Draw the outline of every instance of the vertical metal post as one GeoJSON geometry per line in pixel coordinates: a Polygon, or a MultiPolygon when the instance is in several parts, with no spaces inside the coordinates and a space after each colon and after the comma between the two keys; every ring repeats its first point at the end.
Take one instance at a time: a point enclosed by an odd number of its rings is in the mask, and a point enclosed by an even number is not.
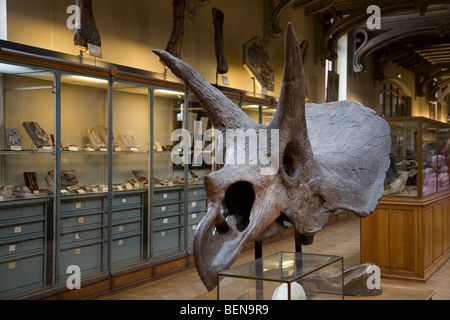
{"type": "MultiPolygon", "coordinates": [[[[185,253],[188,253],[188,238],[189,240],[188,231],[188,205],[189,201],[188,197],[189,181],[189,165],[193,159],[188,160],[190,161],[185,161],[184,181],[185,181],[183,190],[184,194],[184,210],[183,214],[184,218],[184,222],[183,226],[184,230],[184,249],[185,253]]],[[[185,102],[184,107],[185,111],[184,113],[186,128],[188,130],[190,130],[189,125],[189,92],[187,89],[185,92],[185,102]]],[[[188,155],[184,155],[184,157],[192,157],[189,153],[188,155]]]]}
{"type": "Polygon", "coordinates": [[[59,256],[60,248],[60,243],[59,239],[60,231],[61,184],[61,162],[61,139],[62,141],[61,132],[61,72],[54,72],[54,86],[53,90],[54,104],[54,119],[55,145],[54,154],[55,152],[54,161],[54,189],[53,218],[54,241],[55,245],[54,250],[54,277],[53,282],[56,286],[59,282],[60,273],[59,275],[60,255],[59,256]]]}
{"type": "Polygon", "coordinates": [[[153,207],[152,203],[154,188],[154,147],[153,149],[154,143],[154,88],[149,88],[150,100],[150,129],[149,127],[150,135],[150,139],[149,152],[150,156],[149,183],[148,207],[148,225],[147,223],[148,231],[148,240],[147,242],[148,248],[147,252],[149,260],[153,258],[153,212],[153,207]]]}
{"type": "Polygon", "coordinates": [[[108,145],[108,150],[107,173],[108,184],[107,207],[107,273],[112,275],[112,203],[114,194],[113,185],[113,142],[114,138],[113,117],[113,79],[109,77],[108,82],[108,145]]]}

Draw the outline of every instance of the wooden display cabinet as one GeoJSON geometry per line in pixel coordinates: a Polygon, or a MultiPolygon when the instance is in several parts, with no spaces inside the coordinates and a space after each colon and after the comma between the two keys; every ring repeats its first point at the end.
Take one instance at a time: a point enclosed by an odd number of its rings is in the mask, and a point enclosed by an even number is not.
{"type": "MultiPolygon", "coordinates": [[[[446,146],[449,136],[449,125],[422,118],[414,118],[402,119],[387,120],[391,124],[392,132],[393,150],[398,150],[397,154],[391,154],[391,158],[397,164],[405,160],[418,162],[416,168],[408,167],[410,173],[403,188],[398,189],[396,194],[386,183],[386,191],[375,211],[366,218],[361,219],[361,263],[371,262],[377,264],[381,269],[383,277],[401,279],[424,282],[446,262],[450,256],[450,191],[445,181],[448,177],[448,169],[440,168],[436,184],[431,188],[433,192],[429,192],[430,188],[424,184],[432,167],[431,162],[436,155],[442,155],[445,161],[449,160],[446,146]]],[[[398,170],[396,176],[400,176],[405,170],[398,170]]],[[[397,165],[397,169],[402,167],[397,165]]]]}

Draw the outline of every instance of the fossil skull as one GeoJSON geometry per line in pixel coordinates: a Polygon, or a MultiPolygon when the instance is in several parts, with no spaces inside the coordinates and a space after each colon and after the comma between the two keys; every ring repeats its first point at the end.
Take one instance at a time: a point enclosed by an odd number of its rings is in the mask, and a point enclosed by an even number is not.
{"type": "MultiPolygon", "coordinates": [[[[238,257],[245,243],[249,241],[260,241],[285,229],[284,221],[290,222],[298,233],[311,236],[323,228],[332,214],[339,210],[347,210],[363,218],[373,212],[383,192],[384,177],[389,165],[390,131],[388,124],[373,111],[356,102],[345,101],[322,104],[305,104],[305,81],[300,47],[291,23],[287,27],[285,43],[285,67],[282,86],[277,110],[271,123],[267,126],[256,123],[219,91],[184,62],[161,50],[153,50],[174,73],[183,80],[200,101],[213,125],[225,135],[228,129],[254,130],[259,133],[262,128],[267,130],[267,148],[262,150],[269,156],[272,144],[279,145],[277,158],[277,171],[273,174],[261,174],[261,164],[236,164],[229,156],[231,150],[226,146],[224,167],[204,177],[208,203],[207,213],[198,226],[194,239],[194,255],[198,272],[208,290],[212,290],[217,284],[217,274],[231,266],[238,257]]],[[[241,145],[237,142],[233,151],[248,150],[249,144],[241,141],[241,145]]]]}

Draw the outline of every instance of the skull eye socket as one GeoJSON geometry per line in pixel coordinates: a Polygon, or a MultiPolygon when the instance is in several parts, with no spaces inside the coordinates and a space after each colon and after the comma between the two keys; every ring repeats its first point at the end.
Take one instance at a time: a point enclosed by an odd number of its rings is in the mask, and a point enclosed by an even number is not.
{"type": "Polygon", "coordinates": [[[228,188],[225,195],[226,217],[230,216],[234,216],[236,222],[236,226],[237,230],[241,232],[245,230],[249,224],[251,211],[255,198],[255,193],[251,184],[247,182],[239,182],[235,183],[228,188]]]}

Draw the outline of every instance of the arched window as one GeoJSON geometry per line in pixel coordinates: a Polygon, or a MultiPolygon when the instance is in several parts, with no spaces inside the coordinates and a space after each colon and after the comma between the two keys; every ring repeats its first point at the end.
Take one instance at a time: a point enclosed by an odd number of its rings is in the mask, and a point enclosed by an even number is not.
{"type": "Polygon", "coordinates": [[[381,91],[380,95],[381,115],[384,117],[407,117],[411,116],[411,97],[405,91],[402,87],[397,81],[389,80],[382,83],[381,91]]]}

